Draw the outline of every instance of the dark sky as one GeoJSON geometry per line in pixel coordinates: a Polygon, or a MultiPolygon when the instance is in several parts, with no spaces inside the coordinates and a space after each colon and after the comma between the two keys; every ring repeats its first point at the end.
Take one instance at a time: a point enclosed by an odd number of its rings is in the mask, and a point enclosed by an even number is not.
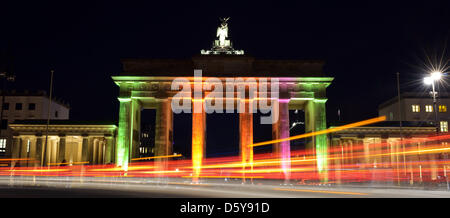
{"type": "Polygon", "coordinates": [[[85,3],[60,1],[39,1],[2,3],[0,10],[0,47],[2,63],[12,60],[12,69],[16,76],[16,82],[10,85],[17,89],[48,89],[50,69],[55,69],[54,94],[71,104],[71,118],[86,120],[117,120],[118,114],[117,88],[109,77],[121,71],[120,58],[143,57],[157,57],[186,58],[199,53],[201,49],[209,49],[221,16],[229,16],[230,35],[235,48],[245,50],[247,54],[260,58],[321,59],[326,60],[325,73],[336,78],[334,82],[328,89],[327,115],[329,120],[337,120],[337,108],[341,108],[344,120],[354,121],[377,116],[377,106],[382,102],[396,95],[396,72],[400,71],[402,90],[424,89],[414,85],[426,73],[422,62],[426,55],[442,54],[442,49],[448,47],[450,20],[449,6],[445,1],[401,2],[394,3],[390,2],[373,4],[345,3],[341,1],[312,3],[271,3],[260,1],[208,1],[201,3],[185,1],[179,3],[166,1],[144,1],[137,3],[110,1],[85,3]]]}

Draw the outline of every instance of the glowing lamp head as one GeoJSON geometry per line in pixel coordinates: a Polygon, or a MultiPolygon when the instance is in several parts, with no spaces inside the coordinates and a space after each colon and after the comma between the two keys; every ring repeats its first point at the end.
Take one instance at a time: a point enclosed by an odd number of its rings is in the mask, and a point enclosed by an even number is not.
{"type": "Polygon", "coordinates": [[[442,73],[438,71],[433,72],[431,74],[431,78],[436,81],[441,79],[442,73]]]}
{"type": "Polygon", "coordinates": [[[433,79],[430,77],[425,77],[424,79],[424,83],[427,85],[429,85],[433,83],[433,79]]]}

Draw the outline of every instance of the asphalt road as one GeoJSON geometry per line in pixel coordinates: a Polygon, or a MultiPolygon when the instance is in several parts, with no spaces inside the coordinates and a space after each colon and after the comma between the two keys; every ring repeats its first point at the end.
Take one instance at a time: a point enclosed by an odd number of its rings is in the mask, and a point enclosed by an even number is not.
{"type": "Polygon", "coordinates": [[[0,179],[0,198],[431,198],[450,198],[450,192],[443,190],[428,190],[381,187],[371,187],[367,186],[351,187],[330,187],[295,185],[284,185],[271,182],[258,182],[254,184],[242,184],[239,182],[230,182],[226,183],[215,180],[205,181],[199,184],[192,184],[189,180],[173,179],[168,180],[154,179],[139,180],[131,179],[88,178],[19,178],[4,177],[0,179]]]}

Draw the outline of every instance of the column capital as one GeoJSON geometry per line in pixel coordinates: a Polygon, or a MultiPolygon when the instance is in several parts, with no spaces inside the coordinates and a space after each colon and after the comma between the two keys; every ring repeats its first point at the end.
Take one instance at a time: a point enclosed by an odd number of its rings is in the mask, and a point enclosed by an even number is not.
{"type": "Polygon", "coordinates": [[[104,133],[104,137],[108,139],[113,138],[113,135],[111,134],[106,133],[105,135],[104,133]]]}
{"type": "Polygon", "coordinates": [[[289,98],[279,98],[278,101],[280,103],[288,103],[292,100],[289,98]]]}
{"type": "Polygon", "coordinates": [[[122,102],[120,103],[125,102],[131,102],[131,97],[118,97],[119,102],[122,102]]]}
{"type": "Polygon", "coordinates": [[[314,103],[326,103],[328,99],[326,98],[317,98],[313,99],[314,103]]]}

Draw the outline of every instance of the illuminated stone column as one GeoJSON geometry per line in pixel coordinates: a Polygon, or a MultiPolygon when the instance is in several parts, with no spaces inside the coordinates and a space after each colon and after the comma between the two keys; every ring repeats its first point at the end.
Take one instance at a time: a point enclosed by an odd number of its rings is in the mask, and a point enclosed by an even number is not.
{"type": "MultiPolygon", "coordinates": [[[[243,166],[244,172],[248,166],[251,170],[253,170],[253,147],[248,145],[253,145],[253,115],[252,111],[253,101],[251,100],[243,100],[242,99],[240,103],[245,105],[245,111],[239,112],[239,119],[240,141],[240,154],[243,166]]],[[[245,176],[243,180],[245,183],[245,176]]]]}
{"type": "Polygon", "coordinates": [[[359,145],[363,145],[363,160],[362,162],[367,165],[370,165],[371,163],[371,156],[373,152],[372,151],[370,145],[370,141],[366,140],[362,140],[361,144],[359,145]]]}
{"type": "Polygon", "coordinates": [[[192,156],[193,178],[193,182],[198,182],[198,178],[201,172],[202,163],[204,158],[204,154],[206,142],[206,114],[203,105],[204,100],[200,99],[193,99],[192,127],[192,156]]]}
{"type": "MultiPolygon", "coordinates": [[[[328,99],[314,99],[306,102],[305,115],[305,128],[306,132],[316,132],[327,128],[326,121],[326,115],[325,104],[328,99]]],[[[313,136],[307,145],[307,149],[314,153],[316,157],[316,165],[319,176],[320,182],[328,182],[328,177],[327,170],[328,166],[327,159],[327,137],[325,133],[321,135],[313,136]]]]}
{"type": "Polygon", "coordinates": [[[18,161],[13,159],[17,159],[20,158],[20,149],[21,145],[20,140],[21,140],[19,136],[13,136],[13,140],[12,153],[12,160],[13,158],[11,165],[14,167],[18,161]]]}
{"type": "Polygon", "coordinates": [[[106,141],[105,146],[105,153],[104,158],[105,156],[104,163],[108,164],[112,162],[112,157],[113,141],[113,137],[110,135],[106,135],[108,136],[105,136],[106,141]]]}
{"type": "Polygon", "coordinates": [[[62,163],[63,161],[67,162],[66,158],[65,160],[66,143],[66,136],[64,135],[59,135],[59,143],[58,156],[57,163],[62,163]]]}
{"type": "MultiPolygon", "coordinates": [[[[290,130],[289,123],[289,99],[279,99],[279,104],[278,111],[274,109],[273,113],[279,113],[279,118],[277,122],[272,125],[272,138],[277,139],[290,138],[289,128],[290,130]]],[[[286,183],[289,182],[290,178],[291,161],[290,158],[290,140],[279,142],[274,144],[273,151],[280,160],[281,162],[281,167],[283,171],[286,183]]]]}
{"type": "Polygon", "coordinates": [[[29,157],[31,160],[29,162],[28,166],[35,166],[35,163],[40,159],[37,159],[37,155],[36,144],[36,137],[31,137],[30,140],[29,157]]]}
{"type": "Polygon", "coordinates": [[[88,157],[87,157],[90,164],[96,164],[94,156],[95,156],[95,150],[96,138],[92,137],[89,138],[88,149],[88,157]]]}
{"type": "MultiPolygon", "coordinates": [[[[171,101],[168,99],[157,99],[156,102],[156,110],[155,133],[155,156],[164,156],[172,154],[173,138],[173,113],[171,107],[171,101]]],[[[160,171],[167,169],[167,164],[168,158],[159,158],[155,160],[155,165],[156,169],[160,171]]]]}
{"type": "Polygon", "coordinates": [[[119,116],[119,120],[118,133],[116,145],[116,156],[115,160],[116,166],[119,166],[126,170],[127,170],[128,166],[129,158],[130,138],[131,130],[130,116],[131,98],[119,98],[120,103],[119,116]]]}
{"type": "Polygon", "coordinates": [[[93,164],[97,164],[99,163],[98,160],[99,154],[100,140],[97,138],[96,137],[93,141],[92,150],[92,156],[91,154],[92,162],[93,164]]]}
{"type": "Polygon", "coordinates": [[[97,151],[97,164],[104,164],[104,152],[105,142],[104,144],[105,140],[104,139],[100,139],[98,142],[97,151]]]}
{"type": "Polygon", "coordinates": [[[337,185],[342,183],[341,177],[341,174],[343,167],[344,154],[344,150],[343,146],[340,142],[340,136],[336,135],[333,135],[331,141],[331,145],[334,150],[333,155],[335,158],[333,162],[332,160],[334,167],[334,173],[337,185]]]}
{"type": "Polygon", "coordinates": [[[130,139],[131,139],[129,151],[130,155],[129,154],[129,159],[135,158],[139,158],[140,131],[141,121],[141,114],[142,106],[139,100],[134,98],[133,98],[131,103],[131,107],[130,111],[131,111],[130,117],[131,123],[130,127],[132,128],[130,134],[131,134],[130,139]]]}
{"type": "Polygon", "coordinates": [[[89,138],[87,134],[83,134],[82,137],[82,154],[81,161],[84,162],[88,162],[89,160],[88,155],[89,157],[89,138]]]}
{"type": "MultiPolygon", "coordinates": [[[[24,137],[21,137],[21,143],[20,158],[29,158],[28,153],[29,155],[29,139],[24,137]]],[[[20,163],[21,166],[28,166],[28,160],[21,160],[20,163]]]]}
{"type": "Polygon", "coordinates": [[[36,154],[35,159],[36,157],[36,162],[35,166],[42,166],[43,162],[43,139],[44,141],[42,134],[38,135],[36,135],[36,154]]]}

